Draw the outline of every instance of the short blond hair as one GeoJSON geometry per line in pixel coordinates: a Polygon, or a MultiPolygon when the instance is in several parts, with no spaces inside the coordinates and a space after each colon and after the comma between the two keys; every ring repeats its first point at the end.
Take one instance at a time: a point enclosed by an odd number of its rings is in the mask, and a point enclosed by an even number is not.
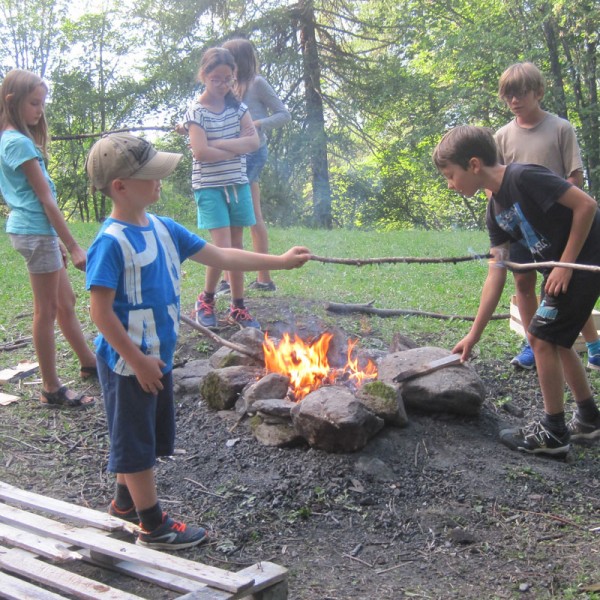
{"type": "Polygon", "coordinates": [[[530,62],[514,63],[504,71],[499,80],[498,93],[499,98],[504,101],[508,98],[515,96],[523,96],[532,91],[537,95],[543,97],[545,90],[545,79],[538,67],[530,62]]]}

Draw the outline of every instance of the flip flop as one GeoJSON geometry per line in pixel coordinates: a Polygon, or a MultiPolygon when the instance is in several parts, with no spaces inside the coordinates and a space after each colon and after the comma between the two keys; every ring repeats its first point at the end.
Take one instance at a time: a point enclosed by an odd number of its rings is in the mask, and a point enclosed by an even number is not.
{"type": "Polygon", "coordinates": [[[91,379],[98,379],[98,371],[96,365],[92,366],[84,366],[80,367],[80,378],[84,380],[91,379]]]}
{"type": "Polygon", "coordinates": [[[82,393],[78,395],[67,388],[67,386],[62,386],[55,392],[49,392],[42,390],[40,398],[40,404],[55,408],[88,408],[95,405],[95,399],[82,393]]]}

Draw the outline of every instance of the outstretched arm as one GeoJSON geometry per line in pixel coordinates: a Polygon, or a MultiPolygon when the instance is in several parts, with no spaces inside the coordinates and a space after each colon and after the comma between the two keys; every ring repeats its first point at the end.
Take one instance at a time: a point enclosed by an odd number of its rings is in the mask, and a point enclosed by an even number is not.
{"type": "Polygon", "coordinates": [[[492,258],[489,264],[487,276],[481,294],[480,304],[474,321],[470,331],[454,348],[451,352],[461,354],[461,360],[466,361],[469,357],[474,346],[479,341],[484,330],[491,318],[497,306],[505,284],[506,278],[506,268],[501,264],[508,250],[508,243],[491,249],[492,258]]]}
{"type": "Polygon", "coordinates": [[[210,267],[214,267],[223,270],[249,271],[293,269],[302,266],[311,256],[310,251],[303,247],[294,247],[281,255],[262,254],[233,248],[221,248],[208,243],[190,259],[210,267]]]}
{"type": "Polygon", "coordinates": [[[41,204],[52,226],[55,230],[69,253],[75,267],[81,270],[85,271],[86,265],[86,255],[84,250],[80,247],[71,233],[65,220],[59,208],[37,159],[36,157],[21,164],[23,172],[41,204]]]}

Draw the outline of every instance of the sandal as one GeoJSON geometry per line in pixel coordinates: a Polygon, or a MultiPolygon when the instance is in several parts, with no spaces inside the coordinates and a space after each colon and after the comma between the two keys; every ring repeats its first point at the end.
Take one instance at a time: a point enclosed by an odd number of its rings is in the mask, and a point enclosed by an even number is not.
{"type": "Polygon", "coordinates": [[[84,380],[93,379],[98,379],[98,371],[96,365],[92,366],[84,366],[80,367],[80,378],[84,380]]]}
{"type": "Polygon", "coordinates": [[[42,390],[40,398],[40,402],[41,404],[56,408],[88,408],[94,406],[95,400],[93,397],[82,394],[78,395],[67,388],[67,386],[62,386],[55,392],[49,392],[42,390]]]}

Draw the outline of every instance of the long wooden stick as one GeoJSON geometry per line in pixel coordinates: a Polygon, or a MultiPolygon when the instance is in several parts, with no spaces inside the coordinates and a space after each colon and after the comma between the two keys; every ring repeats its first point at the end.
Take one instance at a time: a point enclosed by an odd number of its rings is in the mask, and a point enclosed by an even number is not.
{"type": "Polygon", "coordinates": [[[209,329],[199,324],[195,321],[184,315],[180,315],[180,320],[184,323],[208,337],[220,345],[227,347],[242,354],[246,355],[258,361],[262,364],[264,364],[264,357],[246,347],[229,341],[219,336],[209,329]]]}
{"type": "Polygon", "coordinates": [[[421,264],[430,264],[453,263],[463,262],[490,258],[491,254],[484,254],[482,255],[471,255],[459,257],[433,258],[401,257],[375,258],[356,258],[352,259],[323,257],[315,255],[311,255],[310,260],[326,263],[332,263],[362,266],[372,264],[394,263],[421,264]]]}
{"type": "MultiPolygon", "coordinates": [[[[475,317],[471,316],[453,315],[449,315],[410,309],[377,309],[372,306],[373,302],[365,304],[348,304],[328,302],[325,306],[326,310],[337,313],[342,314],[357,312],[367,314],[372,314],[381,317],[412,316],[417,316],[426,317],[444,320],[455,320],[474,321],[475,317]]],[[[496,314],[491,317],[491,320],[496,320],[509,319],[511,314],[496,314]]]]}
{"type": "Polygon", "coordinates": [[[498,266],[504,266],[511,270],[527,270],[545,268],[568,268],[578,270],[596,272],[600,272],[600,266],[575,263],[569,263],[553,261],[526,263],[517,263],[509,261],[497,261],[498,266]]]}

